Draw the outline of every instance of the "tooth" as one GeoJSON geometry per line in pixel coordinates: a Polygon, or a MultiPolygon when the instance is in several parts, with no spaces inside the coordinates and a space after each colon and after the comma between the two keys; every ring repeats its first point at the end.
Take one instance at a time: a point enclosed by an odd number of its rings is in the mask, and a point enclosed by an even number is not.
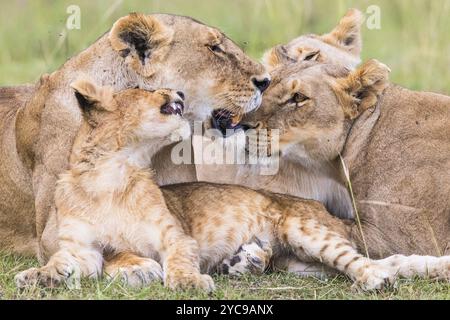
{"type": "Polygon", "coordinates": [[[232,115],[231,121],[232,119],[232,125],[238,125],[241,121],[243,117],[243,115],[241,114],[237,114],[239,115],[232,115]]]}

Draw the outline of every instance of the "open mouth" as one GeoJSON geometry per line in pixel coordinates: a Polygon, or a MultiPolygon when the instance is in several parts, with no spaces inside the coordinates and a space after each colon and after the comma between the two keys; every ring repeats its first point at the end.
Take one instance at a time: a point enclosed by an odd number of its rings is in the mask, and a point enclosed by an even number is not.
{"type": "Polygon", "coordinates": [[[247,126],[240,124],[243,116],[242,114],[236,114],[225,109],[219,109],[213,111],[212,115],[211,124],[213,128],[218,130],[222,133],[225,138],[231,135],[236,131],[241,130],[248,130],[247,126]]]}
{"type": "Polygon", "coordinates": [[[181,101],[173,101],[162,106],[161,109],[161,113],[167,115],[177,115],[182,116],[184,111],[184,103],[181,101]]]}

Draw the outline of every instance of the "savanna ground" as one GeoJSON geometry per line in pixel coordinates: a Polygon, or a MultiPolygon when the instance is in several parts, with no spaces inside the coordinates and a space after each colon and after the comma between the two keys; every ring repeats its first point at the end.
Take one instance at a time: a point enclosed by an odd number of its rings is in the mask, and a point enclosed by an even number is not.
{"type": "MultiPolygon", "coordinates": [[[[381,10],[381,29],[371,30],[364,28],[364,44],[363,59],[376,58],[391,67],[393,81],[411,89],[432,91],[450,94],[450,74],[447,70],[450,63],[450,39],[448,33],[450,29],[450,0],[337,0],[145,0],[2,0],[0,15],[0,86],[33,82],[43,73],[55,70],[70,57],[85,48],[110,28],[117,18],[133,11],[150,13],[155,12],[173,13],[191,16],[208,24],[218,27],[239,44],[254,58],[260,58],[264,50],[305,33],[326,33],[333,27],[348,8],[355,7],[365,11],[369,5],[378,5],[381,10]],[[67,15],[66,10],[69,5],[78,5],[81,9],[81,30],[66,30],[67,15]]],[[[303,279],[287,274],[277,274],[239,279],[216,277],[217,291],[211,295],[194,292],[173,293],[158,284],[139,290],[132,290],[121,285],[120,281],[83,281],[81,290],[69,290],[65,288],[50,290],[35,288],[20,292],[14,288],[13,278],[16,273],[37,264],[36,260],[0,253],[0,299],[210,299],[450,299],[450,284],[424,280],[400,281],[397,288],[378,293],[364,294],[351,290],[351,282],[344,277],[331,278],[326,281],[317,279],[303,279]]]]}

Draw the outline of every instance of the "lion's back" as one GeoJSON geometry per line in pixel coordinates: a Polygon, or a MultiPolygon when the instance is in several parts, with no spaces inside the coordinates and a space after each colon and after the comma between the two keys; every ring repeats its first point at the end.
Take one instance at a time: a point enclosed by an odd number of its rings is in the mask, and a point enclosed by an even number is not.
{"type": "Polygon", "coordinates": [[[7,112],[13,112],[23,105],[33,96],[35,89],[35,85],[19,85],[21,86],[7,87],[0,87],[0,114],[4,115],[3,114],[7,112]]]}

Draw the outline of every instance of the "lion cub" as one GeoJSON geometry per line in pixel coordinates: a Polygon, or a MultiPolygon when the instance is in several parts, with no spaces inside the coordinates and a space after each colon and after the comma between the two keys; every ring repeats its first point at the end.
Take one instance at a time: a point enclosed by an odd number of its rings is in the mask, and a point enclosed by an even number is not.
{"type": "Polygon", "coordinates": [[[46,266],[25,271],[16,276],[16,283],[20,287],[36,283],[52,287],[72,276],[96,277],[101,275],[104,261],[103,257],[106,252],[120,253],[129,250],[140,255],[140,276],[145,278],[145,283],[164,278],[165,285],[171,288],[181,288],[192,287],[211,291],[215,286],[210,276],[200,274],[199,263],[199,249],[196,241],[185,234],[180,223],[167,209],[163,195],[153,179],[153,172],[148,169],[153,155],[163,147],[190,135],[189,123],[182,118],[184,94],[168,90],[158,90],[153,92],[136,89],[127,90],[114,94],[109,88],[99,88],[87,81],[78,81],[72,85],[83,114],[84,121],[76,139],[70,161],[70,169],[59,177],[55,194],[59,234],[59,251],[52,256],[46,266]]]}

